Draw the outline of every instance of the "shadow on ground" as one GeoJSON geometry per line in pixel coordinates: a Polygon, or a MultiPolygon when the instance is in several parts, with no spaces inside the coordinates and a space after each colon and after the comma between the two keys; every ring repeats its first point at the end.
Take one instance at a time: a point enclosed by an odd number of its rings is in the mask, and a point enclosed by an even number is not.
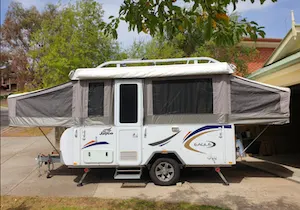
{"type": "MultiPolygon", "coordinates": [[[[222,180],[214,170],[213,168],[186,168],[181,171],[181,182],[198,183],[218,183],[223,184],[222,180]]],[[[240,183],[244,178],[251,177],[274,177],[274,175],[259,170],[239,163],[231,168],[222,168],[221,170],[224,176],[225,176],[229,183],[240,183]]],[[[123,183],[125,180],[115,180],[114,175],[115,169],[91,169],[84,181],[85,184],[94,183],[123,183]]],[[[80,179],[83,174],[83,169],[68,169],[65,165],[51,171],[52,176],[58,176],[71,175],[76,176],[74,182],[78,183],[80,179]]],[[[148,170],[144,168],[143,173],[142,180],[126,180],[126,182],[139,183],[146,183],[151,182],[148,174],[148,170]]],[[[288,169],[283,168],[282,170],[287,170],[286,173],[288,176],[288,169]]],[[[260,163],[254,163],[257,164],[262,164],[260,163]]],[[[277,167],[281,166],[275,165],[277,167]]]]}
{"type": "Polygon", "coordinates": [[[259,170],[262,170],[280,177],[285,178],[292,177],[294,173],[294,171],[290,170],[287,168],[282,166],[275,163],[262,161],[257,162],[251,161],[247,161],[243,163],[251,167],[255,168],[259,170]]]}
{"type": "Polygon", "coordinates": [[[289,154],[281,155],[263,156],[256,156],[254,157],[263,160],[274,162],[274,163],[286,165],[291,167],[300,168],[300,154],[296,153],[297,154],[289,154]]]}

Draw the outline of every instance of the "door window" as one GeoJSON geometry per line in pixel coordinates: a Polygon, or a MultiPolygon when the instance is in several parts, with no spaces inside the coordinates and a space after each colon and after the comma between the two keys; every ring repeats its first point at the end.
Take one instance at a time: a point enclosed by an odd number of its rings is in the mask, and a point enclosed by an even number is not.
{"type": "Polygon", "coordinates": [[[120,87],[120,117],[119,122],[122,123],[137,123],[138,118],[137,114],[138,108],[138,103],[137,96],[138,92],[137,88],[137,84],[121,84],[120,87]]]}

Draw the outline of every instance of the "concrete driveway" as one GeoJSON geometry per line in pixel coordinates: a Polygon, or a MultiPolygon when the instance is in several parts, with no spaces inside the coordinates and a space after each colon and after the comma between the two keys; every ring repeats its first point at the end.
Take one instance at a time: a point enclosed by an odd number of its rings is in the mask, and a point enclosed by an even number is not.
{"type": "MultiPolygon", "coordinates": [[[[77,187],[76,184],[80,178],[83,170],[69,169],[63,166],[57,165],[53,172],[54,176],[50,179],[46,178],[45,174],[46,166],[43,167],[43,176],[39,177],[36,163],[34,158],[40,153],[47,154],[53,150],[44,137],[18,138],[13,138],[1,138],[1,195],[62,196],[91,196],[105,198],[119,198],[123,199],[136,197],[144,199],[165,200],[173,202],[181,201],[215,205],[225,207],[232,209],[300,209],[300,185],[291,181],[277,177],[242,164],[238,164],[232,168],[223,169],[224,174],[230,183],[230,186],[224,186],[216,173],[210,170],[199,170],[187,169],[183,170],[182,178],[183,186],[174,186],[164,187],[156,186],[150,182],[146,172],[143,179],[133,183],[147,183],[145,186],[141,185],[131,188],[122,188],[122,181],[117,181],[113,179],[114,170],[106,169],[102,169],[92,170],[86,180],[87,184],[82,187],[77,187]]],[[[54,137],[54,131],[48,135],[53,141],[54,137]]]]}

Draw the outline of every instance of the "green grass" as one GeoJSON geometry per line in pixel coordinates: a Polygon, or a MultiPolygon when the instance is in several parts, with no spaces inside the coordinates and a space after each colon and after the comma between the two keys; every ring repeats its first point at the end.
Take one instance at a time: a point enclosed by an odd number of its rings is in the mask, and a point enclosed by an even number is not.
{"type": "Polygon", "coordinates": [[[125,200],[107,199],[84,197],[79,198],[59,197],[28,197],[6,196],[1,196],[1,210],[13,210],[25,210],[34,209],[38,210],[42,209],[49,210],[81,210],[85,209],[118,210],[222,210],[225,208],[216,207],[212,206],[200,205],[185,203],[171,203],[159,201],[157,202],[148,200],[132,199],[125,200]]]}

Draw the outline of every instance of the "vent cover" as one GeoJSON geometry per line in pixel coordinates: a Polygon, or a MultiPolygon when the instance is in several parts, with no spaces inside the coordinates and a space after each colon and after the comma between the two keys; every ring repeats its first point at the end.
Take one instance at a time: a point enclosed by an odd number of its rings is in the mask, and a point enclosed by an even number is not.
{"type": "Polygon", "coordinates": [[[122,160],[126,160],[124,161],[129,160],[127,161],[137,160],[137,152],[135,151],[123,151],[125,152],[120,152],[120,159],[122,160]]]}

